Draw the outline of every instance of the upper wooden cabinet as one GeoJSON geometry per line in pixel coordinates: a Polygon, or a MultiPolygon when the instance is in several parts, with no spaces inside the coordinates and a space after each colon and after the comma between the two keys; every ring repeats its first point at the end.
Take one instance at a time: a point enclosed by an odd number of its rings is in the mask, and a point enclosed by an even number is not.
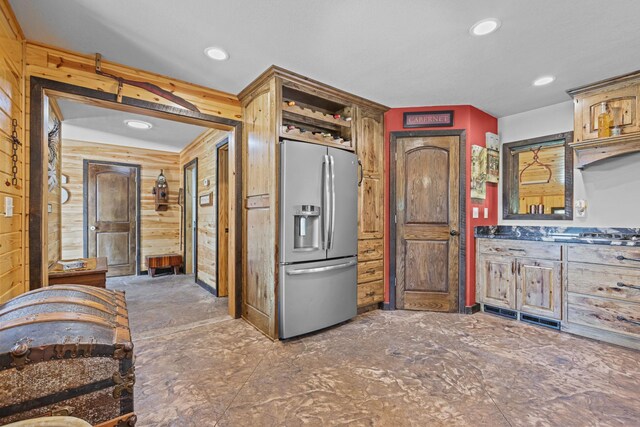
{"type": "Polygon", "coordinates": [[[574,99],[574,140],[571,146],[575,149],[577,160],[577,167],[583,168],[595,162],[612,157],[640,151],[640,71],[632,73],[567,91],[574,99]],[[613,120],[613,125],[620,129],[620,134],[602,138],[598,138],[598,117],[601,111],[602,102],[606,103],[608,113],[613,120]]]}
{"type": "Polygon", "coordinates": [[[356,147],[358,158],[361,163],[361,176],[359,184],[359,208],[358,235],[359,239],[369,239],[382,238],[384,233],[384,182],[383,178],[384,158],[384,118],[383,111],[364,108],[358,108],[356,115],[357,119],[356,132],[356,147]]]}

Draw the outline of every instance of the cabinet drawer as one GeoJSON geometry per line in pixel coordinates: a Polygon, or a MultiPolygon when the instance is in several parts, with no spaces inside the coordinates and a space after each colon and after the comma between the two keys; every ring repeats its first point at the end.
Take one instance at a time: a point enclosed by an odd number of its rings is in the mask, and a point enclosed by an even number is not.
{"type": "Polygon", "coordinates": [[[569,293],[568,300],[567,320],[571,323],[579,324],[622,333],[640,336],[640,304],[616,300],[569,293]]]}
{"type": "Polygon", "coordinates": [[[540,259],[555,260],[561,260],[561,245],[556,243],[528,241],[505,240],[485,239],[479,239],[478,247],[480,253],[500,255],[504,256],[527,257],[531,257],[540,259]]]}
{"type": "Polygon", "coordinates": [[[358,262],[358,283],[362,283],[377,280],[383,280],[383,260],[374,260],[376,261],[358,262]]]}
{"type": "Polygon", "coordinates": [[[597,245],[591,245],[585,244],[583,245],[570,245],[568,248],[568,261],[591,263],[618,266],[622,266],[634,268],[640,268],[640,247],[617,247],[597,245]]]}
{"type": "Polygon", "coordinates": [[[358,240],[358,261],[367,261],[381,259],[383,258],[383,251],[384,245],[382,239],[376,239],[372,240],[358,240]]]}
{"type": "Polygon", "coordinates": [[[570,262],[568,265],[568,291],[570,292],[624,300],[628,302],[635,302],[640,303],[640,269],[633,269],[621,267],[614,267],[592,264],[570,262]]]}
{"type": "Polygon", "coordinates": [[[384,284],[382,280],[375,281],[361,284],[357,285],[357,303],[358,307],[361,307],[384,301],[384,284]]]}

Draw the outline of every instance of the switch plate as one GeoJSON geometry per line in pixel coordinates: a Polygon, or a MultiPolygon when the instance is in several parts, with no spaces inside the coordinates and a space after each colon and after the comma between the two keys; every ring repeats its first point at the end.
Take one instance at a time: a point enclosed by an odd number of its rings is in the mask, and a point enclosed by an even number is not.
{"type": "Polygon", "coordinates": [[[484,209],[484,218],[487,219],[489,218],[489,209],[490,208],[486,207],[484,209]]]}
{"type": "Polygon", "coordinates": [[[479,208],[477,207],[473,207],[472,212],[472,217],[475,218],[479,218],[479,208]]]}
{"type": "Polygon", "coordinates": [[[13,198],[9,196],[5,196],[5,217],[12,217],[13,215],[13,198]]]}

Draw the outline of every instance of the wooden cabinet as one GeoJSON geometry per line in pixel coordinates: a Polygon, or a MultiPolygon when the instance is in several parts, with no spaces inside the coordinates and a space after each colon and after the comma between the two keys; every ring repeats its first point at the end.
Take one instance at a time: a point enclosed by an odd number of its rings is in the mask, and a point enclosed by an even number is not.
{"type": "Polygon", "coordinates": [[[384,196],[383,173],[383,115],[387,107],[339,90],[308,78],[274,66],[266,71],[239,94],[243,109],[242,177],[243,219],[242,316],[272,339],[278,338],[277,285],[280,273],[278,261],[279,211],[279,142],[288,139],[355,151],[363,163],[364,180],[359,190],[359,254],[358,283],[367,285],[358,288],[358,306],[369,305],[383,300],[383,202],[384,196]]]}
{"type": "Polygon", "coordinates": [[[518,311],[550,318],[555,319],[561,319],[562,271],[562,263],[558,261],[538,260],[526,258],[516,259],[517,271],[517,292],[516,299],[517,303],[516,307],[518,311]]]}
{"type": "Polygon", "coordinates": [[[356,151],[361,165],[358,198],[358,236],[359,242],[358,257],[359,261],[358,272],[358,307],[381,303],[384,299],[384,286],[383,282],[384,268],[384,246],[383,242],[384,228],[384,111],[358,107],[355,112],[357,120],[355,131],[356,151]]]}
{"type": "Polygon", "coordinates": [[[570,144],[576,152],[577,166],[583,168],[597,161],[616,156],[640,151],[640,71],[617,77],[567,91],[574,99],[574,142],[570,144]],[[607,111],[613,119],[613,123],[620,129],[620,134],[598,139],[598,117],[603,102],[607,103],[607,111]]]}
{"type": "Polygon", "coordinates": [[[487,239],[478,239],[476,298],[480,303],[553,319],[561,319],[562,287],[561,245],[521,241],[494,241],[487,239]]]}
{"type": "Polygon", "coordinates": [[[383,112],[366,109],[358,109],[357,113],[356,140],[356,149],[358,158],[361,163],[361,178],[359,186],[359,208],[358,235],[359,239],[379,239],[384,237],[384,176],[383,172],[384,164],[384,125],[383,112]]]}
{"type": "Polygon", "coordinates": [[[567,249],[568,258],[567,267],[567,295],[566,312],[562,330],[638,349],[640,349],[640,248],[634,248],[582,245],[569,245],[567,249]]]}
{"type": "Polygon", "coordinates": [[[561,320],[561,330],[640,350],[640,247],[630,247],[587,244],[566,244],[512,240],[479,239],[477,245],[476,299],[479,303],[501,309],[511,310],[522,318],[524,314],[538,316],[543,319],[561,320]]]}

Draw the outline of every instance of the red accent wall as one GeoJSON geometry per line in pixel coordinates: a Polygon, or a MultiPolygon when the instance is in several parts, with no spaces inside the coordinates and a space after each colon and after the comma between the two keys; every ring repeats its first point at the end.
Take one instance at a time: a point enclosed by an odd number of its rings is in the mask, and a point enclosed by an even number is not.
{"type": "MultiPolygon", "coordinates": [[[[479,203],[473,203],[470,197],[470,185],[471,145],[485,146],[485,132],[497,133],[497,119],[482,111],[472,106],[466,105],[442,106],[399,108],[390,109],[385,115],[385,212],[389,213],[390,155],[390,133],[400,131],[462,129],[466,130],[466,230],[467,245],[466,252],[466,305],[471,307],[475,302],[475,239],[473,235],[474,227],[480,225],[496,225],[498,216],[498,184],[487,183],[487,198],[479,203]],[[452,127],[424,128],[403,129],[403,113],[415,111],[433,111],[435,110],[454,110],[454,122],[452,127]],[[473,207],[479,207],[479,218],[475,219],[472,218],[473,207]],[[484,220],[484,207],[489,207],[489,217],[484,220]]],[[[386,214],[385,219],[385,302],[389,303],[389,283],[390,277],[389,266],[390,242],[390,215],[386,214]]]]}

